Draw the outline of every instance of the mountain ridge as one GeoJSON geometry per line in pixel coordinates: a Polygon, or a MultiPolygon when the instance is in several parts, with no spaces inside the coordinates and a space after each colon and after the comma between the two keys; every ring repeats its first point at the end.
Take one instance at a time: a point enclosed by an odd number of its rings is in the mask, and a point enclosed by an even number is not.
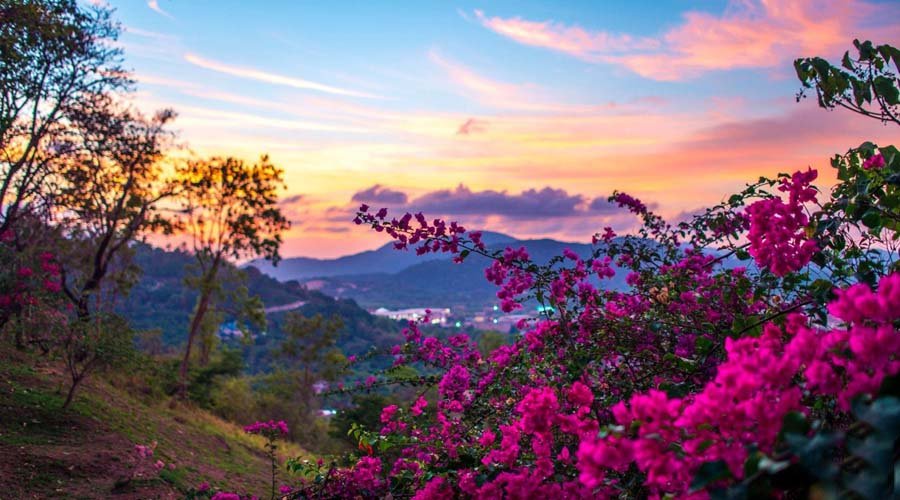
{"type": "MultiPolygon", "coordinates": [[[[379,307],[403,309],[414,307],[452,307],[456,310],[477,311],[496,302],[496,287],[484,278],[483,270],[490,264],[486,257],[473,253],[461,264],[454,263],[450,254],[429,254],[418,257],[413,250],[396,250],[391,242],[376,250],[363,252],[335,259],[318,259],[319,267],[311,266],[313,259],[285,259],[276,267],[256,262],[248,264],[263,273],[280,281],[295,281],[339,299],[351,299],[370,310],[379,307]],[[341,269],[341,265],[352,261],[352,266],[341,269]],[[389,253],[401,256],[390,261],[389,253]]],[[[549,238],[519,239],[500,233],[484,232],[483,240],[489,250],[503,250],[506,246],[525,247],[534,262],[544,264],[567,248],[586,259],[593,251],[592,244],[560,241],[549,238]]],[[[617,276],[606,283],[616,289],[624,286],[624,276],[617,276]]]]}

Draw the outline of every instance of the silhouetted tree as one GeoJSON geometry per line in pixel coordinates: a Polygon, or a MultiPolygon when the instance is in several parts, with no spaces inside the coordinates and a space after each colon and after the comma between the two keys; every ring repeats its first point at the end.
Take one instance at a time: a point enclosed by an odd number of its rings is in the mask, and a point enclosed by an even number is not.
{"type": "Polygon", "coordinates": [[[130,243],[152,231],[170,226],[158,209],[158,202],[173,195],[174,183],[163,179],[161,161],[174,136],[164,128],[175,117],[173,112],[165,109],[149,119],[107,100],[102,106],[98,105],[89,116],[79,116],[79,127],[75,130],[71,146],[76,152],[58,169],[64,182],[56,199],[59,222],[66,230],[71,249],[63,264],[64,276],[63,289],[75,307],[79,319],[90,317],[92,300],[95,309],[102,305],[104,290],[114,294],[126,291],[137,277],[137,272],[124,257],[130,243]],[[113,284],[104,288],[104,283],[113,268],[117,270],[113,284]]]}
{"type": "Polygon", "coordinates": [[[164,128],[174,116],[171,111],[162,111],[149,120],[130,110],[121,108],[105,97],[87,116],[78,116],[78,126],[72,131],[69,144],[74,153],[60,159],[63,164],[58,169],[62,184],[54,203],[57,222],[65,231],[67,252],[62,262],[62,289],[74,307],[77,317],[60,343],[71,379],[71,386],[64,407],[70,403],[79,384],[96,367],[114,362],[133,344],[133,335],[126,321],[111,314],[115,297],[128,291],[138,277],[139,269],[131,263],[129,244],[157,229],[168,227],[168,222],[157,209],[160,201],[173,194],[173,184],[163,179],[161,161],[173,135],[164,128]]]}
{"type": "Polygon", "coordinates": [[[119,26],[110,20],[110,10],[104,7],[84,6],[73,0],[0,0],[0,234],[10,229],[23,212],[45,209],[53,193],[56,159],[65,152],[60,146],[70,132],[73,122],[91,113],[91,109],[97,102],[96,96],[109,95],[128,88],[132,82],[121,66],[121,50],[112,44],[119,34],[119,26]]]}
{"type": "MultiPolygon", "coordinates": [[[[250,164],[234,158],[216,158],[188,162],[176,169],[180,185],[182,208],[179,219],[179,227],[189,236],[197,267],[197,275],[187,282],[200,292],[189,329],[186,347],[180,370],[180,396],[185,396],[192,347],[220,285],[221,272],[228,259],[238,259],[262,256],[277,263],[282,233],[290,224],[277,207],[278,190],[283,188],[282,179],[283,171],[271,163],[266,155],[258,163],[250,164]]],[[[261,303],[257,301],[256,309],[261,309],[261,303]]]]}

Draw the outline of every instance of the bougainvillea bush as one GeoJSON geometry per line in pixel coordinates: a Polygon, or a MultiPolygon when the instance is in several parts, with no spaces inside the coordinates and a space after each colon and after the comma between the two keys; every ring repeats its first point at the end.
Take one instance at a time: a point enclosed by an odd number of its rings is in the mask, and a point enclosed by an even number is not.
{"type": "MultiPolygon", "coordinates": [[[[634,213],[642,223],[637,233],[619,237],[609,227],[594,236],[594,253],[586,259],[569,251],[543,265],[533,262],[524,248],[490,251],[477,233],[453,222],[361,206],[354,221],[392,236],[398,249],[424,253],[447,252],[459,262],[479,253],[491,260],[484,276],[498,286],[497,298],[504,312],[516,311],[526,301],[538,301],[542,315],[519,324],[522,333],[484,357],[467,336],[426,337],[413,321],[405,331],[406,342],[392,350],[394,365],[417,368],[422,396],[408,405],[383,408],[380,429],[352,429],[361,449],[350,466],[294,461],[288,467],[306,475],[291,497],[393,498],[680,498],[796,496],[886,498],[892,494],[900,433],[900,276],[896,248],[900,232],[900,155],[895,147],[866,143],[832,159],[838,181],[832,189],[817,188],[818,171],[809,168],[756,182],[689,221],[670,224],[633,196],[615,192],[609,200],[634,213]],[[629,289],[610,291],[603,282],[624,273],[629,289]]],[[[855,64],[870,64],[898,84],[889,67],[898,63],[896,49],[865,43],[855,64]]],[[[896,95],[883,99],[884,81],[878,80],[875,94],[887,123],[896,95]]],[[[816,68],[798,63],[798,73],[810,87],[818,84],[816,68]]],[[[370,389],[381,383],[371,377],[359,386],[370,389]]]]}

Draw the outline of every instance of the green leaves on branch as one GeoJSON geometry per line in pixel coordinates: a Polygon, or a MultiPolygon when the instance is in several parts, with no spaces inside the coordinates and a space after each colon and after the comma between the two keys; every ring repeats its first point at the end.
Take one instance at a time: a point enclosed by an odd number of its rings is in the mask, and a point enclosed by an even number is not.
{"type": "Polygon", "coordinates": [[[819,106],[828,109],[843,107],[865,116],[900,125],[900,83],[895,72],[900,68],[900,50],[890,45],[875,46],[869,41],[853,40],[857,55],[853,58],[848,51],[843,56],[840,68],[819,57],[797,59],[794,64],[797,75],[803,87],[797,95],[798,100],[805,97],[805,89],[815,89],[819,106]]]}

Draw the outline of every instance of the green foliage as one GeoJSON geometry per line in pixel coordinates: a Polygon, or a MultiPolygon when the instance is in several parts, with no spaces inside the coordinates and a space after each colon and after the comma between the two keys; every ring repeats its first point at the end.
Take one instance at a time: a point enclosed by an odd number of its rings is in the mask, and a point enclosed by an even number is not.
{"type": "Polygon", "coordinates": [[[277,352],[278,356],[286,361],[289,366],[296,366],[303,372],[307,383],[313,383],[312,377],[316,377],[322,380],[334,380],[346,364],[346,360],[340,350],[335,346],[339,332],[344,328],[344,324],[340,317],[334,316],[326,320],[320,313],[308,318],[302,315],[291,312],[286,315],[282,328],[285,338],[281,343],[277,352]]]}
{"type": "Polygon", "coordinates": [[[480,334],[477,339],[478,349],[482,356],[486,357],[497,348],[510,342],[511,336],[493,330],[491,331],[487,331],[480,334]]]}
{"type": "Polygon", "coordinates": [[[238,376],[243,372],[244,366],[241,351],[227,348],[218,352],[216,357],[205,366],[193,369],[190,374],[189,395],[190,399],[205,408],[214,407],[213,392],[219,378],[229,378],[238,376]]]}
{"type": "Polygon", "coordinates": [[[226,419],[235,422],[250,421],[246,416],[253,415],[257,408],[256,395],[251,384],[253,378],[241,376],[224,377],[217,380],[210,396],[213,408],[216,413],[226,419]]]}
{"type": "Polygon", "coordinates": [[[71,379],[71,383],[68,395],[63,405],[64,409],[70,404],[78,386],[90,372],[98,368],[107,368],[127,365],[134,353],[133,332],[125,319],[115,314],[104,313],[85,318],[81,318],[71,323],[61,345],[62,356],[71,379]]]}
{"type": "Polygon", "coordinates": [[[871,42],[854,40],[857,56],[853,59],[847,51],[842,58],[841,68],[833,66],[826,60],[819,57],[797,59],[794,64],[795,69],[804,89],[797,96],[798,100],[804,96],[804,90],[814,88],[820,106],[827,109],[842,107],[866,116],[879,119],[885,122],[891,121],[900,124],[900,83],[895,72],[900,68],[900,50],[888,44],[876,46],[871,42]],[[891,62],[895,68],[892,72],[891,62]]]}
{"type": "Polygon", "coordinates": [[[380,394],[354,394],[351,407],[340,411],[332,418],[330,434],[335,438],[344,440],[347,444],[355,449],[359,443],[360,434],[364,429],[375,433],[381,426],[380,417],[382,409],[388,405],[400,403],[398,399],[393,396],[380,394]]]}

